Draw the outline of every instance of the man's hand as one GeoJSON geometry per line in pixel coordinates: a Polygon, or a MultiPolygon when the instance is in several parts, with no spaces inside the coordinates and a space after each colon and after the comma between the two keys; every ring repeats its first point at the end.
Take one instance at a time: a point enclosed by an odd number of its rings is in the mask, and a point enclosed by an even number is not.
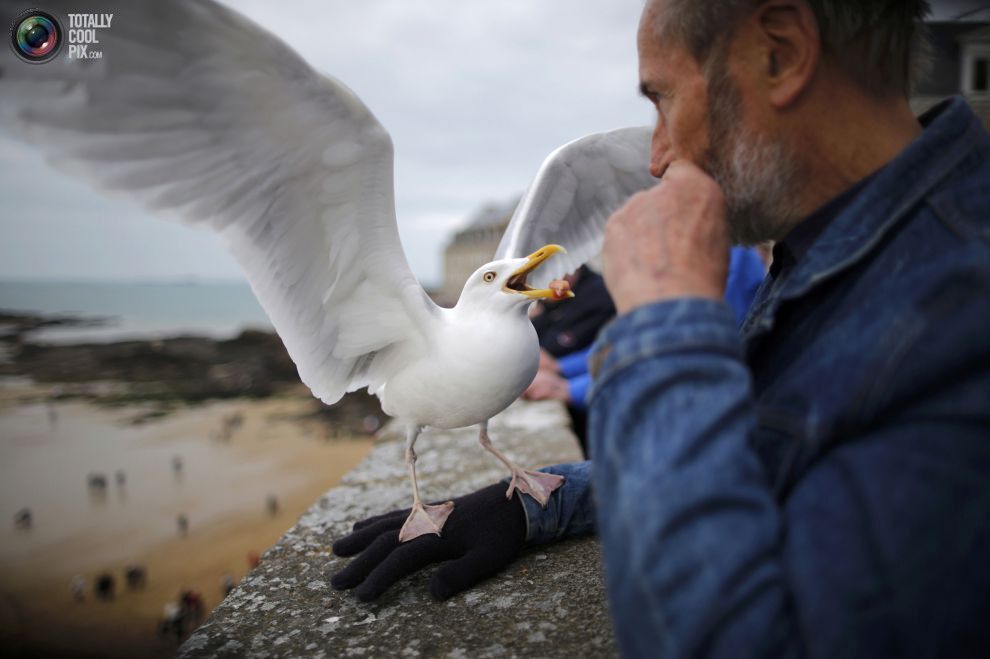
{"type": "Polygon", "coordinates": [[[505,496],[507,485],[501,482],[455,500],[455,509],[443,527],[442,536],[424,535],[405,543],[398,543],[399,530],[409,513],[409,509],[388,513],[356,523],[351,534],[336,541],[332,551],[339,556],[359,555],[330,579],[335,589],[355,588],[358,599],[368,601],[376,599],[397,581],[433,563],[448,561],[437,570],[430,582],[430,592],[437,600],[444,600],[499,572],[516,557],[525,542],[526,530],[525,513],[516,493],[508,501],[505,496]]]}
{"type": "Polygon", "coordinates": [[[523,398],[531,400],[557,400],[565,402],[570,402],[571,397],[570,390],[566,379],[554,372],[539,370],[533,381],[523,393],[523,398]]]}
{"type": "Polygon", "coordinates": [[[554,373],[559,373],[560,367],[557,359],[552,356],[549,352],[542,348],[541,347],[539,355],[539,365],[538,367],[539,371],[548,371],[554,373]]]}
{"type": "Polygon", "coordinates": [[[606,225],[603,252],[603,273],[606,285],[620,314],[650,303],[680,297],[706,297],[719,300],[723,297],[728,267],[729,241],[724,197],[717,183],[694,164],[679,159],[668,167],[661,182],[651,189],[638,193],[610,217],[606,225]]]}

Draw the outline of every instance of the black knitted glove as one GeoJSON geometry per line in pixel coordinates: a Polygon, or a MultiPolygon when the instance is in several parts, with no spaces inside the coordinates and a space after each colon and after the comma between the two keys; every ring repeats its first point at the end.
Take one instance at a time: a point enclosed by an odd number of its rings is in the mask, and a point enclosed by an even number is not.
{"type": "Polygon", "coordinates": [[[430,580],[430,593],[438,600],[444,600],[499,572],[514,559],[524,544],[526,532],[525,514],[516,492],[508,501],[505,496],[506,483],[498,483],[455,500],[455,507],[442,530],[442,537],[431,534],[418,537],[400,545],[398,538],[399,531],[409,513],[409,509],[384,514],[356,523],[351,534],[333,543],[333,552],[339,556],[359,555],[330,579],[335,589],[355,588],[358,599],[368,601],[376,599],[397,581],[431,564],[446,561],[430,580]]]}

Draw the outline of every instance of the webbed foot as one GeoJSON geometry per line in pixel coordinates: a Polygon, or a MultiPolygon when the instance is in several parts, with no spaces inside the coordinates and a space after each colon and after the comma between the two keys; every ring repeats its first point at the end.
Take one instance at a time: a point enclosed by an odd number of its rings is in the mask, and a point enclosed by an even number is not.
{"type": "Polygon", "coordinates": [[[551,493],[562,485],[565,480],[563,476],[541,472],[535,472],[514,467],[512,471],[512,478],[505,496],[510,499],[514,490],[530,495],[545,508],[548,503],[551,493]]]}
{"type": "Polygon", "coordinates": [[[409,541],[419,536],[431,533],[441,536],[441,529],[454,508],[454,503],[451,501],[436,505],[426,505],[419,502],[414,503],[411,511],[400,531],[399,536],[400,543],[409,541]]]}

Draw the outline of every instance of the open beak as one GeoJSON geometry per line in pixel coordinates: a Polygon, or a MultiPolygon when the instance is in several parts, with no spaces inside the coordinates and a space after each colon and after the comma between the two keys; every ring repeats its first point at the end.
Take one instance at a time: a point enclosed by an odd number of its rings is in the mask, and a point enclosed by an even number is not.
{"type": "Polygon", "coordinates": [[[564,248],[555,244],[549,244],[537,250],[526,257],[526,263],[509,277],[504,287],[507,291],[523,295],[532,299],[560,299],[564,297],[574,297],[574,293],[568,289],[563,296],[558,296],[551,288],[541,289],[532,289],[526,282],[527,275],[534,270],[547,259],[558,253],[567,253],[564,248]]]}

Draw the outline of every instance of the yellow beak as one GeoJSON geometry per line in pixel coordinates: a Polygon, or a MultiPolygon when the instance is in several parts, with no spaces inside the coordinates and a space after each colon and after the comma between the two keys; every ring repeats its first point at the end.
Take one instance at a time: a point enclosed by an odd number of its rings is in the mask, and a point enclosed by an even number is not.
{"type": "MultiPolygon", "coordinates": [[[[543,289],[532,289],[526,283],[526,276],[546,260],[557,253],[567,253],[564,248],[555,244],[549,244],[537,250],[525,258],[527,262],[510,276],[505,285],[505,289],[509,292],[520,294],[533,299],[559,299],[555,291],[549,288],[543,289]]],[[[569,298],[574,297],[574,293],[568,289],[563,296],[569,298]]]]}

